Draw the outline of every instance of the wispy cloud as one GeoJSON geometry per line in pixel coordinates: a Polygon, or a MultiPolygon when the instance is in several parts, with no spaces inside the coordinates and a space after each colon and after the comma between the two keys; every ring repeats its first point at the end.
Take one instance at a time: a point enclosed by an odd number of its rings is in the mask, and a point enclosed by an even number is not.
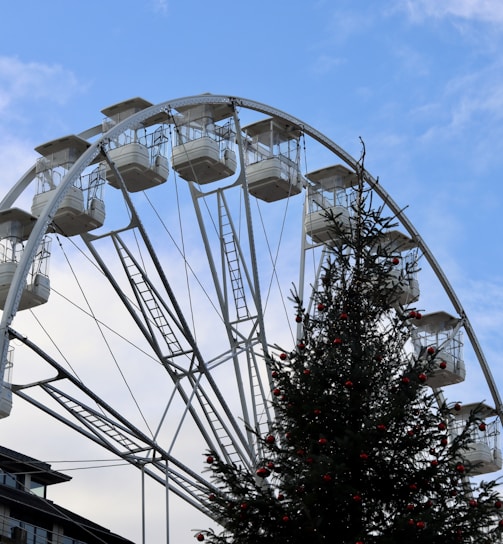
{"type": "Polygon", "coordinates": [[[444,0],[440,2],[437,0],[406,0],[405,6],[410,16],[416,20],[421,20],[425,18],[432,17],[438,19],[446,17],[453,17],[468,20],[480,21],[493,24],[498,24],[503,22],[503,3],[492,0],[444,0]]]}
{"type": "Polygon", "coordinates": [[[25,62],[15,57],[0,56],[0,113],[4,116],[12,116],[12,110],[13,106],[27,98],[32,102],[39,99],[49,100],[58,104],[63,104],[74,94],[82,91],[82,87],[76,76],[72,72],[57,64],[47,64],[35,62],[25,62]]]}

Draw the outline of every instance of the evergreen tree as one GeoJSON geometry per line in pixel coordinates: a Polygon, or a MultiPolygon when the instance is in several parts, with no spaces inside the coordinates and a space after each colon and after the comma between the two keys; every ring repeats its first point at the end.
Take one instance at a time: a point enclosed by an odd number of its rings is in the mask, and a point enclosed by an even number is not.
{"type": "Polygon", "coordinates": [[[483,423],[474,409],[463,428],[454,433],[448,431],[458,404],[440,403],[426,381],[438,363],[436,348],[411,353],[411,330],[421,313],[398,303],[404,279],[395,273],[400,257],[384,235],[396,226],[393,218],[384,216],[384,207],[373,208],[371,192],[364,186],[363,154],[358,166],[359,185],[353,206],[350,229],[327,210],[327,223],[333,231],[333,251],[324,264],[323,273],[314,289],[314,310],[307,314],[299,297],[293,293],[297,319],[302,325],[302,335],[295,348],[266,356],[273,384],[272,397],[276,418],[267,435],[256,434],[264,456],[257,460],[256,473],[222,461],[215,452],[208,452],[207,461],[219,493],[209,492],[206,505],[224,530],[219,534],[207,530],[197,533],[197,539],[212,544],[318,544],[336,542],[341,544],[472,543],[482,544],[500,542],[502,505],[493,481],[474,484],[469,478],[475,468],[465,461],[463,454],[473,440],[473,430],[483,423]]]}

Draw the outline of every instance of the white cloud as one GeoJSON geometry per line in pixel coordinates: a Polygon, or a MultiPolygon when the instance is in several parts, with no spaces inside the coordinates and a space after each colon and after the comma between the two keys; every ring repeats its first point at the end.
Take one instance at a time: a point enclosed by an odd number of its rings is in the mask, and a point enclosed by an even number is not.
{"type": "Polygon", "coordinates": [[[4,116],[12,116],[12,106],[28,97],[31,102],[40,99],[47,100],[63,105],[72,95],[82,90],[82,86],[72,72],[57,64],[52,65],[35,62],[24,62],[15,57],[0,56],[0,112],[4,116]]]}
{"type": "Polygon", "coordinates": [[[439,19],[446,17],[453,17],[468,20],[480,21],[495,24],[503,22],[503,3],[492,0],[444,0],[440,2],[437,0],[407,0],[406,4],[406,8],[411,17],[416,20],[421,20],[428,17],[439,19]]]}

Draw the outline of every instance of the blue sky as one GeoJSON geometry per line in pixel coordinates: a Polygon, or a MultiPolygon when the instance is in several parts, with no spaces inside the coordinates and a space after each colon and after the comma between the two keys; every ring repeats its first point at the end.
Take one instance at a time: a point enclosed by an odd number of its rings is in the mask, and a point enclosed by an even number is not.
{"type": "MultiPolygon", "coordinates": [[[[501,322],[503,318],[503,254],[500,212],[503,205],[503,4],[495,0],[390,0],[370,1],[329,0],[239,3],[227,1],[173,0],[90,0],[83,2],[20,0],[3,4],[0,25],[0,191],[6,192],[36,159],[35,146],[59,136],[79,132],[102,121],[101,108],[137,95],[155,103],[206,92],[249,98],[285,111],[313,126],[355,156],[359,154],[359,136],[366,142],[367,166],[400,205],[408,206],[407,213],[441,264],[471,319],[498,383],[503,385],[501,322]]],[[[17,449],[19,421],[13,417],[1,434],[4,445],[17,449]]],[[[139,541],[137,528],[122,529],[119,521],[104,517],[99,520],[116,531],[139,541]]],[[[191,542],[190,527],[181,530],[179,543],[191,542]]],[[[41,445],[35,454],[44,456],[41,445]]],[[[90,483],[86,492],[94,493],[90,483]]]]}

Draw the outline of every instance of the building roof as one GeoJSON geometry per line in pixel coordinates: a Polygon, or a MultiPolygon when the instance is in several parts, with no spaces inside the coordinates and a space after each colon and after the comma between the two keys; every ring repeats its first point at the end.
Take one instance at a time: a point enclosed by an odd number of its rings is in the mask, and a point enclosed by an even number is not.
{"type": "Polygon", "coordinates": [[[34,480],[41,484],[48,485],[69,481],[71,477],[60,472],[52,470],[50,464],[38,460],[10,449],[0,446],[0,469],[13,474],[29,472],[34,480]]]}

